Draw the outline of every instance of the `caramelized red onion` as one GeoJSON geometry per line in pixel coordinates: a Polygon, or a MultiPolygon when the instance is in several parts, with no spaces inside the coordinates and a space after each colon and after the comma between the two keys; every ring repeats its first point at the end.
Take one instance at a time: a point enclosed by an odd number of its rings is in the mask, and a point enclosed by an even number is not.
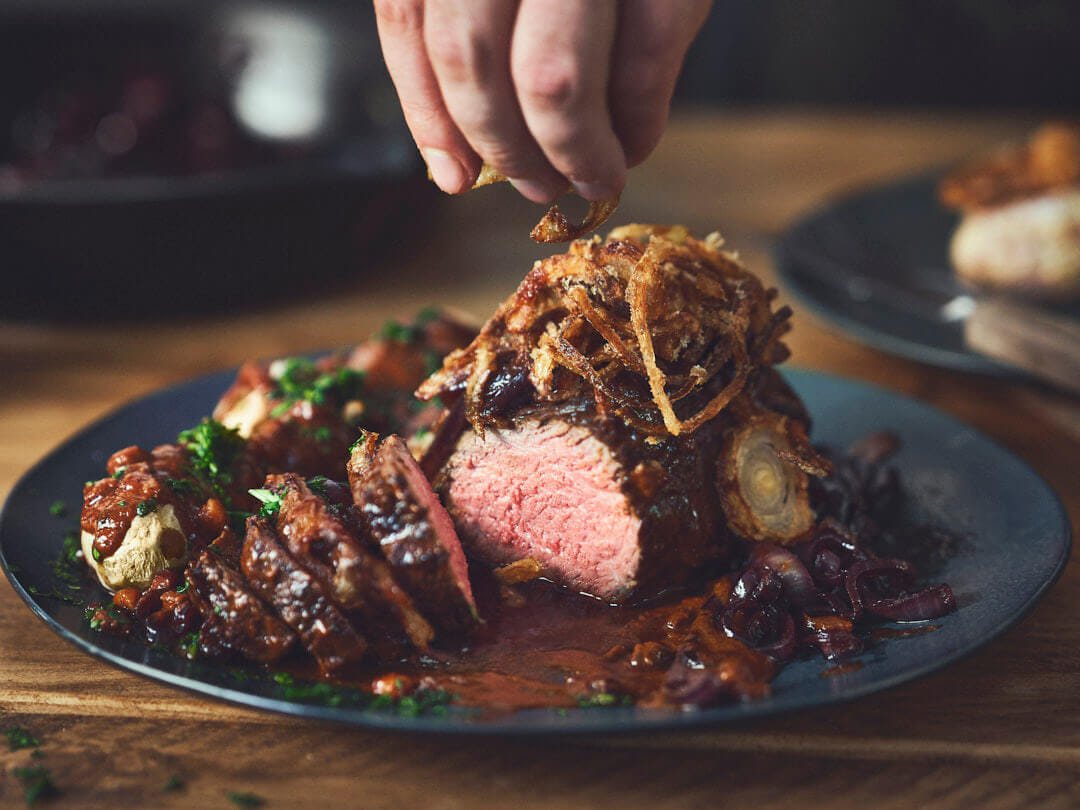
{"type": "MultiPolygon", "coordinates": [[[[738,575],[729,600],[717,612],[716,621],[729,637],[735,638],[779,662],[791,659],[800,647],[816,648],[827,660],[840,659],[862,654],[864,646],[853,625],[867,616],[896,621],[918,621],[940,617],[956,609],[956,602],[949,585],[941,584],[914,590],[915,568],[903,559],[878,559],[859,546],[852,535],[831,519],[821,522],[812,539],[798,553],[769,543],[754,543],[745,569],[738,575]]],[[[699,677],[694,684],[695,691],[705,690],[705,681],[699,677]]]]}
{"type": "Polygon", "coordinates": [[[950,587],[946,584],[936,584],[917,591],[892,598],[881,599],[867,604],[866,609],[870,612],[883,618],[895,621],[918,621],[936,618],[956,610],[955,598],[950,587]]]}
{"type": "Polygon", "coordinates": [[[772,544],[762,543],[755,545],[751,553],[752,564],[773,571],[782,581],[784,591],[790,603],[796,607],[804,607],[819,601],[817,589],[809,572],[801,560],[791,551],[772,544]]]}

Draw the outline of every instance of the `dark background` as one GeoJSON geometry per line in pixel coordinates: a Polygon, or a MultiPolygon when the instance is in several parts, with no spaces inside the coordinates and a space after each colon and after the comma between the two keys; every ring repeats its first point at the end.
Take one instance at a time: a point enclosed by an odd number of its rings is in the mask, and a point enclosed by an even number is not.
{"type": "Polygon", "coordinates": [[[774,102],[808,104],[950,106],[1071,110],[1080,103],[1080,4],[1074,0],[719,0],[689,55],[678,94],[681,101],[710,102],[774,102]]]}
{"type": "MultiPolygon", "coordinates": [[[[286,2],[211,3],[198,0],[0,0],[0,181],[6,163],[22,173],[17,123],[57,94],[81,98],[121,76],[151,68],[204,102],[208,97],[228,107],[229,88],[258,52],[249,33],[230,27],[238,9],[292,10],[324,31],[332,68],[326,86],[327,126],[304,143],[252,142],[209,172],[176,171],[177,160],[158,160],[155,148],[146,149],[132,170],[130,156],[102,159],[76,141],[80,172],[53,180],[19,177],[15,192],[0,186],[1,318],[135,317],[146,296],[168,294],[177,307],[201,311],[276,297],[304,282],[312,286],[361,273],[360,260],[395,242],[390,223],[411,221],[442,199],[428,182],[403,122],[378,49],[371,4],[365,0],[294,0],[286,2]],[[204,286],[219,292],[210,298],[180,293],[204,286]],[[270,158],[249,159],[272,145],[270,158]]],[[[802,106],[1003,109],[1034,112],[1036,116],[1070,117],[1078,107],[1080,0],[718,0],[688,57],[676,96],[676,106],[802,106]]],[[[42,151],[55,163],[69,166],[67,146],[54,137],[42,151]]],[[[158,131],[187,132],[180,124],[158,131]]],[[[236,128],[238,139],[253,134],[236,128]]]]}
{"type": "MultiPolygon", "coordinates": [[[[1080,102],[1080,3],[1075,0],[717,0],[699,39],[691,50],[678,93],[678,102],[710,102],[1001,107],[1069,110],[1080,102]]],[[[155,21],[179,30],[209,16],[221,3],[167,0],[5,0],[0,5],[0,93],[6,96],[53,60],[65,61],[64,49],[82,49],[96,39],[117,40],[94,31],[121,18],[135,27],[155,21]],[[59,48],[46,32],[25,27],[26,20],[48,24],[75,18],[84,35],[59,48]]],[[[332,9],[364,32],[370,32],[371,4],[365,0],[298,0],[278,5],[332,9]]],[[[133,29],[120,39],[133,45],[140,37],[133,29]]]]}

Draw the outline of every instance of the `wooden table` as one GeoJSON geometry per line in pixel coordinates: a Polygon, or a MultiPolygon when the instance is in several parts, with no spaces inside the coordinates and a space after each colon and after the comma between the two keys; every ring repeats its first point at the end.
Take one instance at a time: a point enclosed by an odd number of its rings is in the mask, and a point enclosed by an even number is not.
{"type": "MultiPolygon", "coordinates": [[[[65,792],[56,806],[229,806],[225,791],[255,791],[276,807],[450,808],[621,807],[923,806],[1066,807],[1080,802],[1080,629],[1080,576],[1074,563],[1040,606],[1014,630],[976,655],[930,678],[837,707],[693,734],[521,742],[508,739],[447,739],[347,730],[233,708],[136,678],[82,655],[55,637],[21,604],[5,581],[0,588],[0,725],[26,725],[42,740],[46,763],[65,792]],[[174,772],[187,783],[182,791],[166,794],[161,788],[174,772]]],[[[71,432],[131,397],[205,371],[231,366],[252,355],[283,355],[354,342],[390,316],[405,316],[428,301],[442,301],[485,315],[542,253],[525,238],[538,210],[493,186],[439,206],[431,222],[377,267],[358,268],[356,279],[322,297],[210,319],[98,328],[0,323],[0,497],[34,460],[71,432]]],[[[766,248],[785,223],[832,192],[949,161],[1030,127],[1032,120],[979,118],[967,114],[732,112],[678,115],[652,160],[633,172],[617,221],[683,222],[700,233],[719,227],[755,271],[772,274],[766,248]]],[[[1071,405],[1024,383],[957,374],[888,357],[826,330],[803,312],[790,339],[796,364],[859,377],[932,403],[996,438],[1034,466],[1064,498],[1074,524],[1080,524],[1080,431],[1071,405]]],[[[21,802],[10,768],[30,761],[26,751],[0,752],[0,806],[16,806],[21,802]]]]}

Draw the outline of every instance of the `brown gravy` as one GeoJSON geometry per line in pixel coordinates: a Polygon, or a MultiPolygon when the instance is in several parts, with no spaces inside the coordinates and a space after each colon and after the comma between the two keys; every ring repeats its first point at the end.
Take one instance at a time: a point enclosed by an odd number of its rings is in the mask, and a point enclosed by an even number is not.
{"type": "MultiPolygon", "coordinates": [[[[486,577],[472,575],[483,625],[460,649],[440,649],[396,663],[359,668],[334,681],[369,691],[374,681],[399,678],[450,691],[459,705],[486,708],[485,717],[519,709],[631,703],[661,706],[659,691],[678,645],[693,631],[685,618],[696,616],[709,587],[667,596],[641,606],[613,606],[566,590],[543,579],[513,585],[509,592],[486,577]]],[[[759,678],[763,689],[778,669],[768,658],[718,631],[711,645],[759,678]]],[[[293,669],[294,674],[314,679],[319,678],[314,665],[305,664],[303,670],[293,669]]]]}

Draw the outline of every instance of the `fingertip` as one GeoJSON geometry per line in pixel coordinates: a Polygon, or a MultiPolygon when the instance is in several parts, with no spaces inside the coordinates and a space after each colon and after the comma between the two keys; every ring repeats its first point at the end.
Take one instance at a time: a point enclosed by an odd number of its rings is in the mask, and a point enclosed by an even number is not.
{"type": "Polygon", "coordinates": [[[534,203],[546,205],[554,202],[563,194],[564,189],[557,189],[540,182],[518,178],[507,178],[512,186],[524,197],[534,203]]]}
{"type": "Polygon", "coordinates": [[[578,195],[591,202],[610,200],[616,198],[620,195],[625,182],[614,184],[609,182],[593,181],[580,181],[576,180],[572,182],[574,190],[578,195]]]}
{"type": "Polygon", "coordinates": [[[431,178],[440,189],[449,194],[459,194],[470,189],[475,181],[476,173],[472,171],[461,161],[453,155],[443,150],[434,148],[425,148],[420,151],[428,167],[431,178]]]}

